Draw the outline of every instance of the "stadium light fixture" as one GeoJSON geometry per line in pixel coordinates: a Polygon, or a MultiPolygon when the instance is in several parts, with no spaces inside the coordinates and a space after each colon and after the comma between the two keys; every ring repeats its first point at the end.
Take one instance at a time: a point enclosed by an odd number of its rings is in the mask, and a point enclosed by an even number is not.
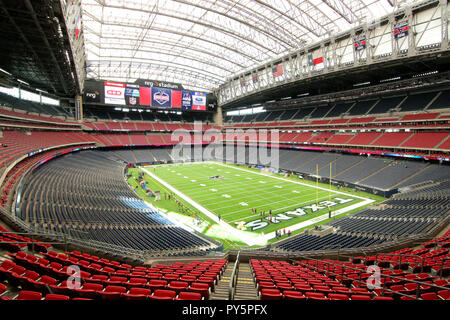
{"type": "Polygon", "coordinates": [[[1,68],[0,67],[0,71],[8,75],[12,75],[12,74],[1,68]]]}
{"type": "Polygon", "coordinates": [[[30,86],[30,84],[22,80],[18,79],[17,80],[17,81],[24,84],[28,86],[30,86]]]}

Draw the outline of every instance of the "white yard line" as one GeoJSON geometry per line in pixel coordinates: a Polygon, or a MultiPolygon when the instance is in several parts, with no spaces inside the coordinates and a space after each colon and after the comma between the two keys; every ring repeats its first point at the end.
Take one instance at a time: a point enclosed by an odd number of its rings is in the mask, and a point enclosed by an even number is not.
{"type": "MultiPolygon", "coordinates": [[[[226,230],[236,236],[249,245],[262,244],[275,237],[275,231],[267,234],[262,234],[258,237],[256,234],[238,230],[222,220],[219,221],[218,216],[208,210],[178,190],[146,169],[141,167],[144,171],[157,181],[178,195],[186,201],[220,225],[226,230]]],[[[364,200],[363,201],[332,212],[332,217],[334,217],[374,202],[374,200],[342,192],[314,186],[307,184],[286,179],[274,176],[270,176],[265,174],[231,166],[218,162],[213,161],[203,162],[206,163],[216,164],[227,168],[234,169],[276,179],[287,182],[334,193],[335,194],[339,194],[364,200]]],[[[328,213],[285,228],[292,232],[299,229],[303,228],[328,219],[328,213]]]]}
{"type": "MultiPolygon", "coordinates": [[[[312,186],[312,185],[294,181],[274,176],[270,176],[262,173],[252,171],[240,168],[234,167],[229,166],[219,162],[215,162],[216,164],[229,168],[234,168],[234,169],[252,173],[257,175],[261,175],[266,177],[270,177],[276,179],[301,185],[306,186],[312,188],[323,190],[330,192],[331,192],[348,196],[350,196],[346,193],[342,192],[315,186],[312,186]]],[[[358,196],[352,194],[351,196],[361,199],[365,200],[369,200],[370,199],[358,196]]]]}
{"type": "Polygon", "coordinates": [[[226,230],[250,246],[260,244],[264,244],[265,240],[256,234],[248,232],[241,231],[231,226],[223,220],[219,220],[218,216],[208,210],[166,182],[144,168],[140,168],[145,172],[154,179],[179,196],[207,216],[212,220],[221,226],[226,230]]]}

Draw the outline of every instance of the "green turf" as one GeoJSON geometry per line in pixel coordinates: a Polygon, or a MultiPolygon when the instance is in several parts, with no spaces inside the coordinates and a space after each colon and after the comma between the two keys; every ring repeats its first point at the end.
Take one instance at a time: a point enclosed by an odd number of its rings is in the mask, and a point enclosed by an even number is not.
{"type": "MultiPolygon", "coordinates": [[[[329,186],[324,184],[317,185],[328,190],[320,190],[316,188],[316,182],[301,180],[296,177],[287,178],[288,181],[276,179],[271,174],[259,175],[253,170],[244,168],[250,172],[240,170],[237,166],[229,165],[225,166],[213,163],[196,163],[194,164],[158,166],[150,166],[145,168],[150,172],[216,215],[220,215],[222,219],[231,225],[236,227],[239,222],[247,223],[261,218],[259,212],[264,209],[267,213],[271,209],[273,215],[282,214],[300,207],[308,206],[321,201],[338,198],[345,199],[354,199],[351,202],[333,206],[332,211],[363,201],[354,195],[379,201],[385,198],[360,192],[346,191],[344,195],[334,193],[336,187],[328,191],[329,186]],[[224,180],[210,179],[210,176],[220,175],[224,180]],[[258,214],[252,214],[251,207],[258,209],[258,214]],[[290,181],[302,182],[306,185],[295,184],[290,181]]],[[[306,209],[307,214],[290,220],[277,223],[272,223],[261,229],[255,230],[258,234],[262,232],[267,233],[285,228],[295,224],[328,213],[328,207],[314,212],[310,209],[306,209]]],[[[174,212],[178,212],[178,207],[174,200],[163,200],[157,203],[152,200],[148,200],[156,206],[174,212]]],[[[186,207],[209,223],[210,228],[215,225],[211,220],[185,201],[181,201],[186,207]]],[[[146,175],[145,178],[152,190],[168,191],[163,186],[146,175]]],[[[358,211],[363,208],[359,208],[351,211],[358,211]]],[[[236,245],[239,246],[239,241],[235,241],[236,245]]],[[[137,170],[133,173],[137,176],[137,170]]],[[[248,227],[246,231],[252,231],[248,227]]],[[[142,192],[141,196],[145,197],[142,192]]]]}

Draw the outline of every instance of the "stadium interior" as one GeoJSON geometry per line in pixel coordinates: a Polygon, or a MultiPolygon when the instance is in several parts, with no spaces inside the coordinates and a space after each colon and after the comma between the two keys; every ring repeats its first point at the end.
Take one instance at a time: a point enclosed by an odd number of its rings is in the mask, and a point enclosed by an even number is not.
{"type": "Polygon", "coordinates": [[[0,301],[13,300],[236,300],[450,300],[450,94],[449,5],[447,0],[235,1],[190,0],[180,1],[17,0],[0,2],[1,25],[0,54],[0,301]],[[268,149],[276,158],[276,165],[263,156],[268,149]]]}

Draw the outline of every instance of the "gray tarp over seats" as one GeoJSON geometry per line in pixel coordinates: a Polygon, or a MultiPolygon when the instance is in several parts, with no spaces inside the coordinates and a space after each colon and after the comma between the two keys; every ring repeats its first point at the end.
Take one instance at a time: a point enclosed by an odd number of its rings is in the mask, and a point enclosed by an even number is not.
{"type": "Polygon", "coordinates": [[[426,163],[407,161],[394,161],[380,171],[371,176],[366,179],[360,181],[358,184],[369,187],[372,187],[382,189],[388,189],[393,187],[400,182],[415,173],[426,167],[426,163]]]}
{"type": "Polygon", "coordinates": [[[318,155],[317,156],[313,158],[308,162],[304,163],[299,166],[297,170],[304,173],[311,174],[316,174],[316,166],[317,164],[319,169],[323,167],[325,167],[329,169],[329,164],[333,161],[342,156],[338,153],[329,153],[325,152],[323,153],[311,153],[316,155],[318,155]]]}
{"type": "Polygon", "coordinates": [[[134,149],[133,152],[138,163],[139,162],[153,162],[155,159],[151,153],[150,150],[152,149],[134,149]]]}
{"type": "MultiPolygon", "coordinates": [[[[332,163],[331,167],[332,173],[331,171],[332,177],[336,176],[357,163],[364,160],[364,158],[360,156],[346,155],[340,155],[342,156],[338,158],[332,163]]],[[[330,166],[328,165],[319,169],[319,176],[328,178],[330,174],[330,166]]]]}
{"type": "Polygon", "coordinates": [[[392,160],[380,158],[372,158],[368,157],[365,161],[360,162],[349,170],[335,176],[334,178],[338,180],[346,181],[347,182],[354,183],[366,177],[389,164],[392,160]]]}
{"type": "Polygon", "coordinates": [[[151,149],[151,152],[157,160],[162,161],[168,161],[172,160],[171,156],[170,155],[171,149],[151,149]]]}
{"type": "Polygon", "coordinates": [[[433,181],[450,178],[450,170],[449,166],[443,165],[433,164],[429,164],[426,169],[408,179],[400,184],[398,187],[403,187],[411,185],[425,181],[433,181]]]}
{"type": "Polygon", "coordinates": [[[186,252],[196,252],[201,255],[217,246],[208,241],[175,225],[164,216],[156,211],[139,198],[128,185],[123,176],[124,163],[111,159],[110,152],[90,151],[83,151],[53,160],[38,168],[25,182],[18,217],[45,232],[62,232],[69,236],[82,240],[89,240],[100,241],[130,249],[149,250],[180,250],[179,254],[186,252]]]}

